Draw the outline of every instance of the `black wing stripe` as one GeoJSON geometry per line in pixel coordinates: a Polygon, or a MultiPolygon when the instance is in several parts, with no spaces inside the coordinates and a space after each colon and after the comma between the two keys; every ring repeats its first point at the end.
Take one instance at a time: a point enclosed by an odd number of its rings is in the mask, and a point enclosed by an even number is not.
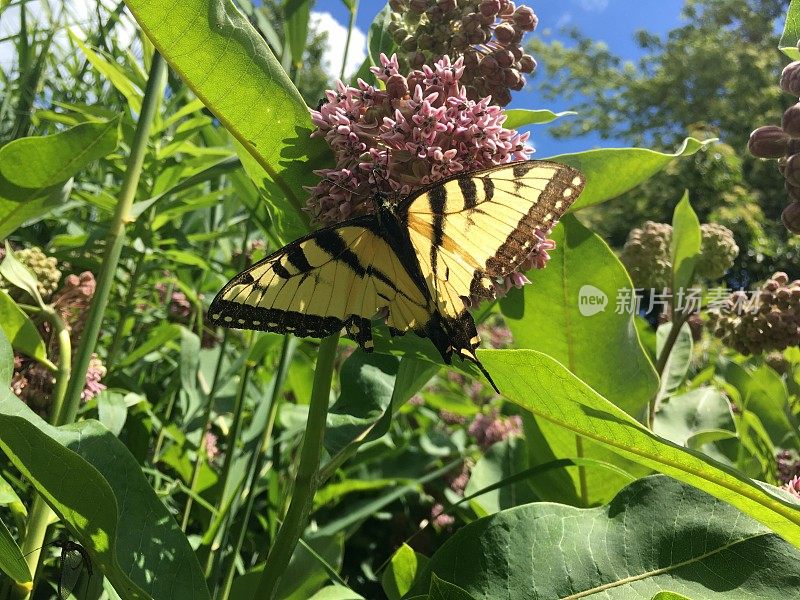
{"type": "Polygon", "coordinates": [[[299,273],[305,273],[313,269],[308,261],[302,248],[300,245],[295,245],[289,249],[286,256],[289,263],[297,269],[299,273]]]}
{"type": "Polygon", "coordinates": [[[494,195],[494,184],[490,176],[481,177],[483,183],[484,197],[484,201],[491,201],[494,195]]]}
{"type": "Polygon", "coordinates": [[[428,199],[431,212],[434,216],[432,227],[433,236],[430,253],[431,263],[431,269],[435,276],[437,271],[437,260],[438,248],[443,244],[444,210],[446,205],[447,195],[446,187],[442,185],[433,188],[428,193],[428,199]]]}
{"type": "Polygon", "coordinates": [[[473,177],[463,176],[463,177],[459,177],[457,181],[461,191],[464,203],[464,208],[469,209],[474,208],[477,204],[477,187],[473,177]]]}

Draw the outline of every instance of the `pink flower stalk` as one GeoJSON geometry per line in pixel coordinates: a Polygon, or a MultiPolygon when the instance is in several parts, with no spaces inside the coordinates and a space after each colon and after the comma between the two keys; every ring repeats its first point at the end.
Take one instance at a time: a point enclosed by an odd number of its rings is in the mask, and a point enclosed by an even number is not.
{"type": "Polygon", "coordinates": [[[476,440],[478,444],[482,449],[486,450],[494,444],[514,436],[518,436],[522,434],[522,422],[520,417],[516,415],[506,418],[498,416],[497,410],[493,409],[490,414],[478,414],[470,425],[468,431],[476,440]]]}
{"type": "Polygon", "coordinates": [[[219,455],[220,451],[218,445],[218,436],[209,429],[207,429],[204,438],[204,449],[209,462],[213,463],[219,455]]]}
{"type": "MultiPolygon", "coordinates": [[[[399,198],[410,194],[421,187],[458,173],[528,159],[534,151],[528,143],[529,134],[503,127],[506,117],[502,108],[491,104],[491,97],[474,100],[468,99],[464,86],[459,83],[465,71],[462,57],[453,62],[446,55],[431,67],[426,65],[405,75],[399,73],[397,57],[381,55],[381,67],[373,67],[372,72],[387,85],[384,91],[359,79],[357,89],[338,82],[335,90],[328,90],[324,101],[317,110],[312,110],[312,119],[317,128],[311,136],[323,136],[335,154],[336,168],[315,171],[323,180],[310,191],[307,209],[322,225],[334,224],[346,219],[373,211],[373,195],[380,191],[399,198]]],[[[496,285],[496,293],[501,296],[512,287],[520,287],[528,282],[522,271],[544,267],[555,244],[546,238],[550,231],[539,231],[526,264],[496,285]]]]}
{"type": "Polygon", "coordinates": [[[100,381],[106,375],[107,371],[105,367],[97,355],[93,353],[88,367],[84,389],[81,394],[82,400],[87,401],[98,395],[102,391],[108,387],[100,381]]]}
{"type": "Polygon", "coordinates": [[[432,520],[435,526],[442,528],[448,527],[454,524],[455,520],[453,516],[444,513],[444,508],[442,504],[438,503],[432,507],[431,514],[432,520]]]}

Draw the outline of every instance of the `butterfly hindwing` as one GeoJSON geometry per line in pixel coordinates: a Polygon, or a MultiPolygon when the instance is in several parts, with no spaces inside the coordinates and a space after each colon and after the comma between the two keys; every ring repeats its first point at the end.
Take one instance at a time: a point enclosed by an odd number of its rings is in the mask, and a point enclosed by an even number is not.
{"type": "Polygon", "coordinates": [[[323,337],[339,332],[343,326],[366,351],[373,348],[370,321],[377,313],[388,311],[387,322],[394,331],[401,333],[423,327],[430,317],[430,302],[403,265],[403,259],[384,237],[374,216],[366,216],[347,221],[337,226],[319,230],[290,244],[257,263],[236,277],[224,287],[214,300],[209,310],[209,321],[226,327],[262,330],[301,336],[323,337]]]}
{"type": "Polygon", "coordinates": [[[403,202],[400,216],[407,224],[412,245],[419,259],[423,275],[442,315],[457,318],[467,307],[463,299],[471,296],[491,298],[494,281],[513,273],[524,263],[539,240],[565,212],[583,189],[585,180],[578,171],[568,166],[547,161],[524,161],[499,166],[450,178],[427,187],[403,202]]]}

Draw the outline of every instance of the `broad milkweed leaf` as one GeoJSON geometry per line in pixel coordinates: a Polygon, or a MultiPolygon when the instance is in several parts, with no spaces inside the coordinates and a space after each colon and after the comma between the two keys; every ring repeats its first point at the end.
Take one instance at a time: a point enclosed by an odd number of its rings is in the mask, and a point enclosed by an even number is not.
{"type": "Polygon", "coordinates": [[[570,208],[571,213],[615,198],[639,185],[667,166],[676,158],[690,156],[712,143],[715,139],[701,141],[694,138],[687,138],[675,153],[669,154],[641,148],[608,148],[555,156],[551,160],[572,166],[580,170],[586,177],[586,185],[581,195],[570,208]]]}
{"type": "Polygon", "coordinates": [[[411,547],[404,543],[393,555],[381,578],[382,587],[389,600],[400,600],[411,588],[419,572],[423,570],[428,561],[427,557],[414,551],[411,547]]]}
{"type": "Polygon", "coordinates": [[[553,503],[534,503],[506,510],[471,523],[456,532],[432,557],[428,566],[410,592],[420,593],[436,577],[452,581],[477,600],[503,598],[507,600],[597,598],[620,600],[651,597],[668,587],[697,598],[751,597],[763,600],[780,600],[794,594],[800,579],[800,552],[762,525],[742,515],[736,509],[688,485],[660,475],[636,480],[620,492],[608,505],[584,510],[553,503]]]}
{"type": "Polygon", "coordinates": [[[124,445],[97,421],[89,420],[59,428],[52,427],[35,414],[6,388],[0,387],[0,448],[10,461],[32,484],[85,548],[90,551],[92,558],[122,597],[141,599],[198,599],[209,598],[202,572],[191,547],[172,516],[150,486],[139,465],[124,445]]]}
{"type": "Polygon", "coordinates": [[[428,592],[430,600],[477,600],[473,596],[460,587],[437,577],[436,574],[431,574],[430,587],[428,592]]]}
{"type": "Polygon", "coordinates": [[[4,184],[0,176],[0,239],[8,236],[25,223],[42,218],[53,210],[67,203],[72,190],[73,180],[69,179],[65,184],[40,190],[34,193],[27,189],[12,187],[9,183],[4,184]]]}
{"type": "Polygon", "coordinates": [[[486,351],[478,354],[507,398],[540,417],[602,445],[628,459],[686,482],[733,505],[749,516],[760,521],[788,541],[800,547],[800,511],[797,505],[768,491],[736,470],[709,459],[697,451],[681,447],[654,434],[570,373],[565,367],[542,353],[526,350],[506,351],[486,351]]]}
{"type": "Polygon", "coordinates": [[[0,290],[0,327],[5,333],[14,348],[19,352],[37,360],[52,370],[58,368],[47,358],[47,349],[36,327],[26,314],[4,290],[0,290]]]}
{"type": "Polygon", "coordinates": [[[34,136],[17,139],[0,148],[0,176],[13,185],[31,191],[31,197],[37,196],[37,191],[62,184],[86,165],[113,152],[116,148],[119,140],[119,118],[108,121],[90,122],[78,125],[60,133],[44,136],[34,136]]]}

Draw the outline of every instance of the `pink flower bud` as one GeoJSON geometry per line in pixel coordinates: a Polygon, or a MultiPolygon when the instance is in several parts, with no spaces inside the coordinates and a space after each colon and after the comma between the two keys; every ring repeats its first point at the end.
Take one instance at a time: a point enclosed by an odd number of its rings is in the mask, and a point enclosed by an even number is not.
{"type": "Polygon", "coordinates": [[[785,156],[790,138],[787,134],[781,127],[773,126],[763,126],[753,131],[750,136],[748,143],[748,149],[753,156],[760,158],[778,158],[785,156]]]}
{"type": "Polygon", "coordinates": [[[518,66],[519,70],[523,73],[532,73],[536,68],[537,64],[535,60],[531,55],[525,54],[520,58],[518,62],[518,66]]]}
{"type": "Polygon", "coordinates": [[[782,72],[780,80],[780,87],[785,92],[796,96],[800,96],[800,61],[794,61],[785,67],[782,72]]]}
{"type": "Polygon", "coordinates": [[[796,186],[800,186],[800,154],[795,154],[787,158],[784,169],[784,175],[788,182],[796,186]]]}
{"type": "Polygon", "coordinates": [[[523,5],[516,9],[513,15],[514,24],[523,31],[533,31],[538,23],[538,19],[531,8],[523,5]]]}
{"type": "Polygon", "coordinates": [[[800,138],[800,102],[788,108],[784,113],[782,119],[782,128],[786,134],[793,138],[800,138]]]}
{"type": "Polygon", "coordinates": [[[781,219],[785,227],[794,234],[800,234],[800,202],[795,200],[784,209],[781,215],[781,219]]]}

